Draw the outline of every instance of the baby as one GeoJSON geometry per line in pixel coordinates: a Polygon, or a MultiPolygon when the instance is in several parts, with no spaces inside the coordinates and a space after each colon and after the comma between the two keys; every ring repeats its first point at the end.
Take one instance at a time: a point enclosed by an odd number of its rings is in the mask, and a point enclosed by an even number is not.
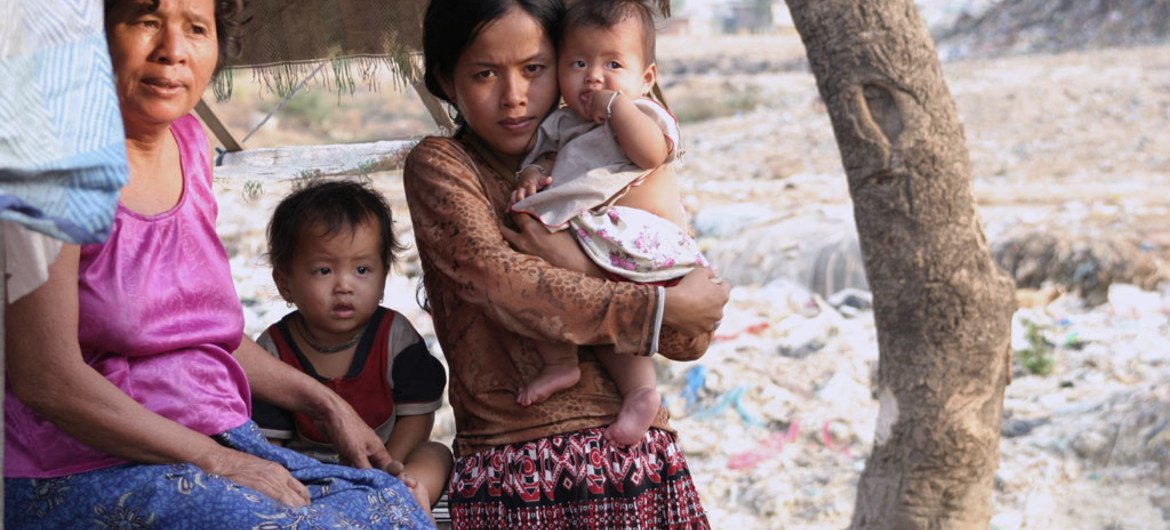
{"type": "MultiPolygon", "coordinates": [[[[423,507],[430,507],[440,497],[452,466],[452,452],[443,444],[429,440],[435,412],[441,405],[446,378],[442,364],[430,353],[421,337],[405,316],[379,305],[397,244],[393,235],[390,209],[379,193],[353,181],[316,181],[292,193],[277,206],[268,228],[268,249],[276,285],[282,297],[297,308],[265,331],[256,341],[280,360],[314,377],[345,399],[381,438],[392,458],[405,466],[401,475],[423,507]]],[[[254,403],[253,417],[270,439],[281,440],[288,447],[327,462],[337,463],[339,457],[329,438],[308,416],[287,413],[261,401],[254,403]]]]}
{"type": "MultiPolygon", "coordinates": [[[[541,125],[534,147],[518,173],[518,184],[513,194],[513,211],[531,214],[552,230],[570,228],[584,252],[598,268],[580,271],[612,279],[669,286],[696,267],[708,264],[687,229],[677,178],[673,166],[680,146],[677,120],[661,104],[645,97],[656,82],[654,15],[649,7],[636,0],[577,1],[568,8],[558,60],[558,83],[566,106],[553,112],[541,125]]],[[[617,420],[606,431],[607,438],[623,446],[637,443],[646,432],[661,405],[650,350],[642,357],[606,353],[598,355],[624,398],[617,420]]],[[[553,393],[576,384],[580,375],[575,347],[541,343],[542,371],[519,391],[518,402],[527,405],[544,400],[553,393]]]]}

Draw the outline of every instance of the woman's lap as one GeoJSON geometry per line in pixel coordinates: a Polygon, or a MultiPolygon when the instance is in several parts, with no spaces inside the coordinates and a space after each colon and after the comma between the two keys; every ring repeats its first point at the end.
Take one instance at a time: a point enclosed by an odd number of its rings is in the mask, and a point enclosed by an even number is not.
{"type": "Polygon", "coordinates": [[[457,459],[448,492],[453,525],[456,530],[472,530],[496,528],[527,529],[707,529],[709,525],[693,484],[688,466],[672,434],[652,428],[640,444],[624,449],[611,445],[604,439],[602,427],[499,447],[457,459]]]}
{"type": "Polygon", "coordinates": [[[53,479],[5,479],[5,526],[9,528],[183,528],[206,529],[322,527],[333,528],[429,528],[433,526],[400,481],[380,471],[321,464],[310,458],[269,444],[252,421],[217,437],[221,444],[285,465],[296,478],[306,484],[312,497],[311,506],[291,508],[218,476],[205,474],[198,467],[188,464],[120,466],[53,479]]]}

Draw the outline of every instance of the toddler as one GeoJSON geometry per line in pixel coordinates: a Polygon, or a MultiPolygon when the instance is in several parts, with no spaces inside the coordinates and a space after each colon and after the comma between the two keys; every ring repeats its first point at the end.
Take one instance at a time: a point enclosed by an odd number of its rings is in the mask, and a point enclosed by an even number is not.
{"type": "MultiPolygon", "coordinates": [[[[429,440],[436,410],[440,407],[446,378],[442,364],[430,353],[417,331],[403,315],[379,305],[397,245],[393,234],[390,210],[381,195],[364,185],[350,181],[318,181],[291,193],[276,208],[268,228],[268,250],[275,282],[282,297],[297,308],[265,331],[256,341],[276,357],[320,381],[345,399],[381,438],[393,459],[405,465],[401,476],[424,507],[432,506],[441,494],[452,466],[452,454],[445,445],[429,440]]],[[[337,463],[339,457],[328,436],[306,416],[282,411],[267,403],[256,402],[252,416],[269,438],[323,461],[337,463]]]]}
{"type": "MultiPolygon", "coordinates": [[[[679,151],[678,121],[660,104],[645,97],[656,81],[654,18],[650,7],[636,0],[577,1],[568,8],[557,65],[559,87],[566,106],[554,111],[540,126],[535,145],[517,175],[518,183],[513,195],[513,211],[531,214],[552,230],[570,229],[588,258],[600,269],[585,272],[613,279],[668,285],[706,262],[687,230],[678,182],[672,165],[679,151]]],[[[631,445],[643,437],[661,405],[650,351],[643,357],[603,353],[598,356],[622,393],[623,405],[616,421],[607,429],[606,436],[620,445],[631,445]]],[[[576,384],[579,374],[575,347],[541,343],[542,372],[520,390],[517,401],[525,406],[543,400],[553,393],[576,384]]]]}

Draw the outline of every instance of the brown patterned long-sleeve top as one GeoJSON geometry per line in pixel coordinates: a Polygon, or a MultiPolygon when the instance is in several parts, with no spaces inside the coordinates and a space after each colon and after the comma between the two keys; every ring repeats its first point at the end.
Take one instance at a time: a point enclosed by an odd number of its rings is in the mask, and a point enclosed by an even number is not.
{"type": "MultiPolygon", "coordinates": [[[[406,159],[404,174],[405,189],[435,329],[450,370],[449,396],[456,419],[455,454],[466,455],[500,445],[533,440],[565,432],[608,425],[615,419],[621,403],[616,387],[588,347],[581,348],[581,381],[573,388],[555,394],[544,402],[524,408],[516,403],[517,389],[539,371],[541,364],[535,345],[538,341],[610,346],[620,354],[646,354],[650,346],[657,293],[652,286],[605,281],[553,266],[542,259],[514,251],[502,236],[500,225],[514,227],[508,213],[511,185],[463,140],[433,137],[422,140],[406,159]]],[[[694,360],[704,353],[712,335],[688,337],[669,328],[662,328],[658,353],[675,360],[694,360]]],[[[667,410],[661,408],[653,426],[669,430],[667,410]]]]}

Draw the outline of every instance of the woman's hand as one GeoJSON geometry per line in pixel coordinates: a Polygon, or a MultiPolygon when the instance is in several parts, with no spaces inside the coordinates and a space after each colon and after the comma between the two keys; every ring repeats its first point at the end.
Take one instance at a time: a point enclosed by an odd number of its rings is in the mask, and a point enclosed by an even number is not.
{"type": "Polygon", "coordinates": [[[355,467],[362,468],[377,467],[395,475],[403,466],[393,460],[377,435],[344,399],[306,374],[282,362],[245,336],[234,354],[247,376],[254,395],[276,406],[290,411],[301,412],[310,417],[335,445],[341,457],[355,467]]]}
{"type": "Polygon", "coordinates": [[[316,420],[318,425],[333,443],[344,463],[357,468],[376,468],[397,476],[403,470],[403,464],[393,459],[379,437],[364,421],[349,404],[338,396],[326,412],[316,420]]]}
{"type": "Polygon", "coordinates": [[[289,506],[303,506],[309,504],[311,500],[307,487],[292,476],[287,469],[276,463],[245,453],[224,447],[219,450],[202,462],[195,464],[208,473],[222,476],[240,485],[247,487],[289,506]]]}
{"type": "Polygon", "coordinates": [[[541,222],[527,214],[516,213],[512,217],[520,231],[515,231],[505,226],[500,227],[503,236],[513,248],[519,252],[540,257],[557,267],[571,270],[595,277],[604,278],[604,273],[584,253],[568,230],[552,232],[541,222]]]}
{"type": "Polygon", "coordinates": [[[716,275],[710,268],[695,268],[676,285],[665,289],[666,295],[663,320],[665,324],[687,335],[694,336],[715,331],[723,315],[723,308],[729,299],[730,286],[716,275]]]}

